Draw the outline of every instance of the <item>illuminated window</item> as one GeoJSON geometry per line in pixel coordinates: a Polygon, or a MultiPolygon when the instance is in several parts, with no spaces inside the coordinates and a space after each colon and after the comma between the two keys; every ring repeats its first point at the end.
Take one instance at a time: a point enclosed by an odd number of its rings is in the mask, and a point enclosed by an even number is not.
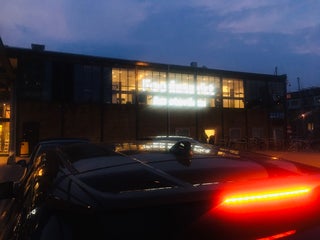
{"type": "Polygon", "coordinates": [[[194,79],[194,75],[189,74],[173,73],[169,73],[168,88],[168,92],[172,94],[174,93],[181,94],[194,94],[195,92],[195,86],[194,79]]]}
{"type": "Polygon", "coordinates": [[[10,117],[10,104],[6,103],[0,103],[0,118],[5,119],[3,118],[9,119],[10,117]]]}
{"type": "Polygon", "coordinates": [[[0,125],[0,153],[8,153],[9,151],[10,132],[10,123],[8,122],[1,122],[0,125]]]}
{"type": "Polygon", "coordinates": [[[217,77],[212,76],[198,75],[197,78],[197,94],[199,95],[216,96],[217,94],[220,90],[220,79],[217,77]]]}
{"type": "Polygon", "coordinates": [[[135,71],[130,69],[122,68],[116,68],[112,69],[112,103],[117,104],[127,104],[134,103],[135,81],[135,71]]]}
{"type": "Polygon", "coordinates": [[[224,79],[223,82],[223,97],[239,98],[243,98],[244,97],[244,93],[243,80],[236,80],[228,79],[224,79]]]}
{"type": "Polygon", "coordinates": [[[226,108],[244,108],[244,103],[242,99],[236,99],[228,98],[224,98],[223,101],[223,107],[226,108]]]}
{"type": "Polygon", "coordinates": [[[244,108],[244,93],[243,80],[225,79],[223,79],[223,85],[222,89],[223,99],[223,107],[226,108],[244,108]]]}
{"type": "Polygon", "coordinates": [[[144,92],[164,93],[168,92],[167,91],[167,76],[165,72],[139,70],[138,73],[138,90],[144,92]]]}
{"type": "Polygon", "coordinates": [[[219,105],[220,97],[221,88],[220,85],[220,77],[202,75],[198,75],[197,78],[197,95],[202,97],[206,97],[206,106],[213,107],[218,107],[219,105]]]}

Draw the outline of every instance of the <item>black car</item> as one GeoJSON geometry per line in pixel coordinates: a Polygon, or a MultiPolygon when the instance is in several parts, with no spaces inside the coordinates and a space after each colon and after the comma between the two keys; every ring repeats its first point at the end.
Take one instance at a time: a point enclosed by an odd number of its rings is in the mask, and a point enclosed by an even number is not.
{"type": "MultiPolygon", "coordinates": [[[[185,239],[274,239],[282,237],[300,239],[319,239],[319,197],[320,171],[316,168],[286,161],[249,153],[225,155],[218,151],[214,153],[194,153],[189,141],[178,141],[169,149],[156,147],[148,141],[126,144],[104,145],[85,142],[43,144],[41,152],[36,150],[26,167],[25,175],[17,182],[5,182],[0,185],[0,194],[2,199],[11,199],[11,203],[5,213],[1,213],[1,239],[185,239]]],[[[23,161],[17,164],[25,165],[23,161]]]]}

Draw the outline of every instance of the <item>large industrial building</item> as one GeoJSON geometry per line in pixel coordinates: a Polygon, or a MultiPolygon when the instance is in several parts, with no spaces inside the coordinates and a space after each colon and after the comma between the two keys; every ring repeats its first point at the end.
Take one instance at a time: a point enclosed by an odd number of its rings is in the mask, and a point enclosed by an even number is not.
{"type": "Polygon", "coordinates": [[[221,70],[199,67],[195,61],[188,66],[164,64],[54,52],[45,50],[45,46],[34,44],[28,49],[5,46],[1,41],[0,58],[1,69],[0,82],[0,153],[5,154],[12,152],[19,154],[22,150],[21,143],[27,143],[30,149],[39,139],[62,137],[81,137],[97,142],[114,142],[135,140],[158,135],[179,135],[188,136],[201,141],[208,141],[210,135],[216,144],[238,148],[282,148],[286,141],[286,75],[264,74],[221,70]]]}

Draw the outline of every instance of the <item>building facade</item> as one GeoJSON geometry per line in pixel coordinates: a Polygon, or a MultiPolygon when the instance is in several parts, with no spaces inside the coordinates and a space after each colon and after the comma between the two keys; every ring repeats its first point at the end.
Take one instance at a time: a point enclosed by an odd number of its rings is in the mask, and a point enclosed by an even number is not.
{"type": "Polygon", "coordinates": [[[6,120],[2,122],[3,130],[0,135],[6,142],[6,134],[9,134],[9,144],[11,151],[21,152],[21,142],[28,142],[30,150],[39,139],[61,137],[82,137],[97,142],[129,141],[157,135],[180,135],[189,136],[202,141],[208,141],[209,137],[217,144],[238,148],[282,148],[286,140],[286,75],[273,75],[209,69],[205,67],[198,67],[196,63],[186,66],[153,63],[138,61],[87,56],[46,51],[42,45],[32,45],[32,49],[26,49],[4,46],[2,51],[14,73],[8,93],[10,97],[2,99],[2,113],[6,120]]]}
{"type": "Polygon", "coordinates": [[[310,148],[313,150],[320,150],[320,87],[314,87],[310,88],[304,89],[298,91],[287,93],[288,115],[288,130],[289,138],[291,142],[293,148],[310,148]]]}

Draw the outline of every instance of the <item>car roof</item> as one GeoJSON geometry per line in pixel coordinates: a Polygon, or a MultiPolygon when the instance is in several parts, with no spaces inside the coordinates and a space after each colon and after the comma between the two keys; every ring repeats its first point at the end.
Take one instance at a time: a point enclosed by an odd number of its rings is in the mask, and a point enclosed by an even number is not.
{"type": "Polygon", "coordinates": [[[85,143],[89,142],[89,140],[84,138],[46,138],[48,139],[43,139],[38,142],[38,144],[46,144],[63,143],[74,143],[72,142],[76,143],[78,142],[81,143],[79,142],[85,143]]]}

